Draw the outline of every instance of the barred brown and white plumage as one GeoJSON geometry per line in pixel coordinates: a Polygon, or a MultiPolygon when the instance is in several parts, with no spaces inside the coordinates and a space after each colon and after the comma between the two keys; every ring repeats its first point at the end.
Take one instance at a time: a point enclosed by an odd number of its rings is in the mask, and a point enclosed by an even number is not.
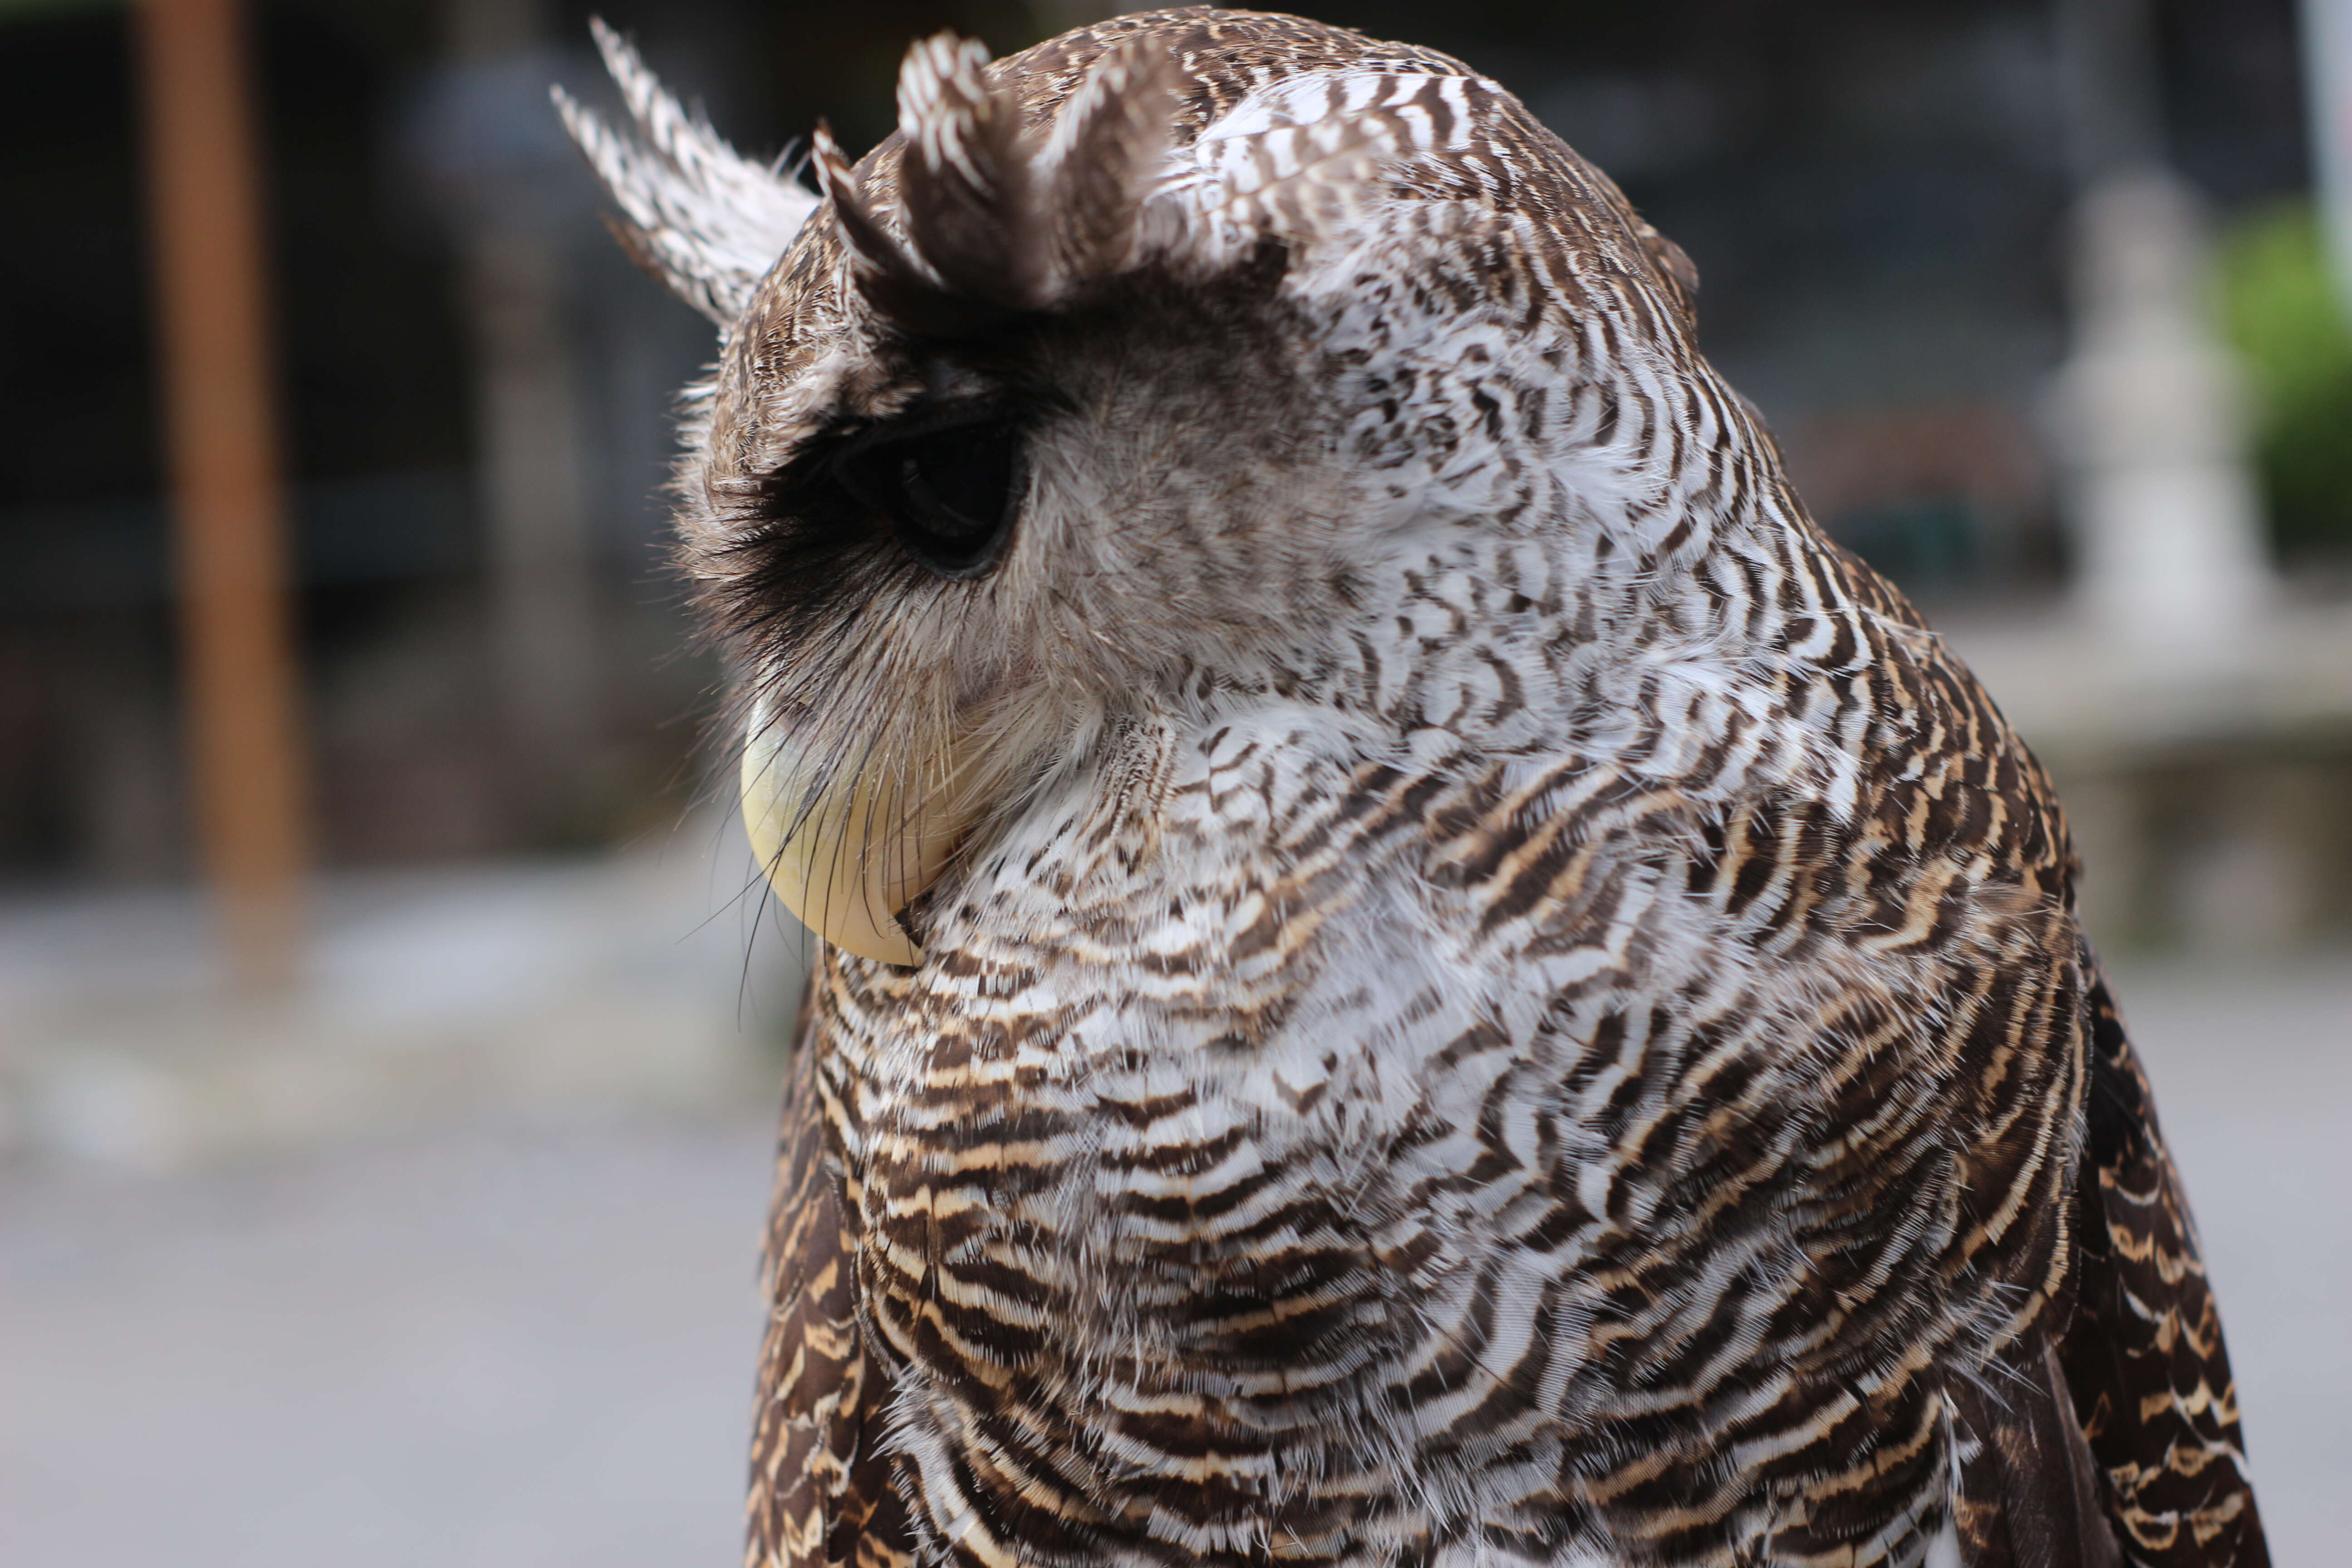
{"type": "Polygon", "coordinates": [[[819,132],[816,199],[687,120],[608,35],[643,143],[566,105],[644,259],[721,322],[722,356],[688,423],[679,557],[745,700],[747,814],[782,897],[831,940],[812,983],[778,1179],[750,1513],[751,1563],[1167,1564],[2259,1564],[2264,1561],[2212,1299],[2143,1079],[2074,917],[2072,852],[2048,782],[1971,678],[1895,593],[1812,527],[1759,420],[1696,352],[1690,264],[1502,89],[1445,56],[1286,17],[1191,9],[1116,19],[1000,61],[949,37],[917,46],[900,82],[901,131],[854,166],[819,132]]]}

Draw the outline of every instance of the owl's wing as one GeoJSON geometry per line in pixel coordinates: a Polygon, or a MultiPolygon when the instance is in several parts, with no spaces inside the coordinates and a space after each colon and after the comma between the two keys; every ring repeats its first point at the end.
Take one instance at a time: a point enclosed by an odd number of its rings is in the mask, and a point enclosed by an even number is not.
{"type": "Polygon", "coordinates": [[[2149,1087],[2103,978],[2092,989],[2087,1138],[2078,1190],[2076,1305],[2056,1351],[2079,1422],[2105,1483],[2104,1502],[2130,1563],[2144,1568],[2266,1568],[2270,1561],[2246,1470],[2234,1387],[2218,1314],[2182,1186],[2158,1127],[2149,1087]]]}
{"type": "Polygon", "coordinates": [[[816,1076],[817,1039],[804,1014],[784,1110],[762,1285],[770,1313],[761,1357],[747,1515],[746,1568],[905,1568],[911,1562],[904,1517],[890,1484],[890,1463],[878,1452],[886,1376],[865,1347],[858,1317],[853,1245],[839,1178],[831,1163],[816,1076]]]}
{"type": "Polygon", "coordinates": [[[2096,1462],[2074,1417],[2065,1376],[2050,1341],[2038,1326],[1998,1355],[1980,1380],[1953,1389],[1960,1473],[1955,1520],[1967,1568],[2123,1568],[2116,1536],[2103,1510],[2096,1462]]]}

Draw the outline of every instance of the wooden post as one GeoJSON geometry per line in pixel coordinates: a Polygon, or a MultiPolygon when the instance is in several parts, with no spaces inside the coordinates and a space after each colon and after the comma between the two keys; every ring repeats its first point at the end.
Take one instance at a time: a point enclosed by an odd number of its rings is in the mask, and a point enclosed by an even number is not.
{"type": "Polygon", "coordinates": [[[240,0],[142,0],[135,6],[142,60],[154,273],[184,639],[184,679],[197,828],[203,861],[217,889],[239,984],[257,991],[283,986],[292,974],[306,844],[303,772],[297,739],[284,505],[271,370],[255,138],[240,0]]]}

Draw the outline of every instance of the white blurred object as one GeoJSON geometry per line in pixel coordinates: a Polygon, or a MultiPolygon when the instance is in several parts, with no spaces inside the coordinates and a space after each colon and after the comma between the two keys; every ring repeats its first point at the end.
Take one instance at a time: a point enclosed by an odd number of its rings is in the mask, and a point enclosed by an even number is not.
{"type": "Polygon", "coordinates": [[[2303,37],[2311,143],[2320,205],[2340,295],[2348,316],[2352,314],[2352,0],[2303,0],[2303,37]]]}
{"type": "Polygon", "coordinates": [[[220,992],[203,904],[186,889],[34,895],[0,901],[0,1152],[41,1161],[153,1172],[203,1165],[269,1149],[314,1148],[503,1112],[523,1117],[766,1106],[782,1068],[774,1045],[793,1019],[808,950],[776,930],[755,868],[733,823],[694,817],[664,844],[589,859],[326,875],[312,902],[306,971],[289,994],[264,1005],[220,992]]]}
{"type": "Polygon", "coordinates": [[[2077,209],[2076,347],[2060,379],[2060,415],[2072,475],[2072,506],[2081,555],[2077,598],[2100,639],[2149,675],[2168,679],[2224,672],[2242,662],[2272,590],[2257,492],[2247,463],[2238,378],[2213,321],[2206,288],[2207,257],[2197,204],[2180,178],[2158,165],[2145,163],[2104,175],[2087,188],[2077,209]]]}

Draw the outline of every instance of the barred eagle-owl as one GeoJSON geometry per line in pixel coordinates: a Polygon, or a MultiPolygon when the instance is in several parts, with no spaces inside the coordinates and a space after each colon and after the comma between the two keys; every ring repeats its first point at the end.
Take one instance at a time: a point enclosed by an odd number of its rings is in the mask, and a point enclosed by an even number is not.
{"type": "Polygon", "coordinates": [[[749,1521],[752,1563],[1555,1565],[2262,1563],[2213,1300],[2142,1076],[2073,913],[2073,858],[2045,777],[1976,684],[1895,593],[1811,524],[1757,416],[1696,352],[1691,264],[1502,88],[1444,55],[1284,16],[1185,9],[1107,21],[1003,60],[948,36],[915,47],[899,79],[899,131],[854,165],[820,129],[812,190],[733,153],[603,33],[635,132],[563,108],[625,216],[624,241],[721,328],[716,373],[690,399],[679,560],[741,695],[746,818],[779,895],[824,939],[796,1058],[774,1213],[749,1521]]]}

